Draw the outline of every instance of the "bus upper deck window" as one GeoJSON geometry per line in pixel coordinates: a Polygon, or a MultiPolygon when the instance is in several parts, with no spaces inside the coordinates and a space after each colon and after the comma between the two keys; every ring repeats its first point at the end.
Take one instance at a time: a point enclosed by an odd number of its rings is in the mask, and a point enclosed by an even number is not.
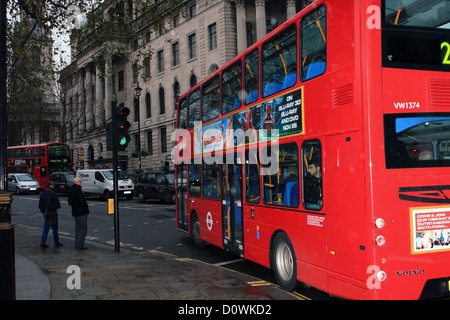
{"type": "Polygon", "coordinates": [[[187,100],[188,99],[184,98],[180,101],[179,107],[178,124],[178,129],[187,129],[186,121],[187,119],[187,100]]]}
{"type": "Polygon", "coordinates": [[[199,89],[195,91],[189,96],[188,117],[188,128],[192,128],[197,125],[200,124],[200,89],[199,89]]]}
{"type": "Polygon", "coordinates": [[[242,71],[241,60],[240,60],[223,72],[222,77],[222,114],[228,113],[233,110],[239,109],[241,105],[242,76],[242,71]]]}
{"type": "Polygon", "coordinates": [[[220,87],[219,81],[219,77],[215,77],[215,78],[206,84],[202,88],[202,121],[205,122],[217,117],[219,114],[220,87]]]}
{"type": "Polygon", "coordinates": [[[244,90],[246,99],[244,99],[245,104],[250,104],[257,101],[259,94],[259,50],[254,50],[245,57],[244,62],[244,90]]]}
{"type": "Polygon", "coordinates": [[[261,90],[263,97],[267,97],[271,95],[293,86],[297,81],[297,29],[295,25],[291,25],[276,36],[263,44],[261,55],[262,65],[262,86],[261,90]]]}
{"type": "Polygon", "coordinates": [[[306,81],[324,73],[327,65],[327,54],[326,50],[327,36],[327,32],[326,9],[325,5],[322,5],[304,17],[301,22],[301,60],[302,80],[306,81]]]}

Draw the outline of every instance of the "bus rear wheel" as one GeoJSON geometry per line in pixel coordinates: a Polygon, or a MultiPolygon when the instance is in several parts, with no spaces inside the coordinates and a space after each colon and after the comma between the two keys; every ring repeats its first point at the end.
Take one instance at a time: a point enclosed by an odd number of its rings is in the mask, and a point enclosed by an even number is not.
{"type": "Polygon", "coordinates": [[[295,253],[291,242],[288,236],[284,233],[279,233],[275,238],[273,245],[272,266],[277,282],[280,286],[283,289],[290,292],[296,288],[297,284],[297,267],[295,253]]]}

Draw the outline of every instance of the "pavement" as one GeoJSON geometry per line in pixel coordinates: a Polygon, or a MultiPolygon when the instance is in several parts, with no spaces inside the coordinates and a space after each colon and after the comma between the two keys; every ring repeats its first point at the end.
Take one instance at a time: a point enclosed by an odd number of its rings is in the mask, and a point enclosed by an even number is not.
{"type": "Polygon", "coordinates": [[[50,248],[39,248],[41,230],[21,225],[15,225],[16,300],[298,300],[300,297],[282,290],[274,284],[219,266],[156,251],[138,251],[122,248],[117,254],[112,246],[86,240],[87,250],[78,251],[74,250],[74,238],[59,235],[64,247],[54,248],[50,230],[48,244],[50,248]]]}

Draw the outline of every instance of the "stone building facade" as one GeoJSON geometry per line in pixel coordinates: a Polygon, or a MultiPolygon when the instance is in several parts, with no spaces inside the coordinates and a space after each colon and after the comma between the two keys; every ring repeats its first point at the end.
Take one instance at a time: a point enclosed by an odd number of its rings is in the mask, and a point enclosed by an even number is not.
{"type": "MultiPolygon", "coordinates": [[[[165,161],[170,161],[170,169],[174,169],[170,157],[173,146],[171,135],[175,128],[176,106],[178,96],[206,77],[283,22],[309,3],[307,0],[279,0],[275,1],[259,0],[191,0],[186,2],[179,12],[172,13],[164,18],[164,28],[159,32],[147,32],[144,24],[140,30],[141,38],[129,41],[135,47],[152,47],[152,59],[144,62],[141,72],[137,77],[134,71],[133,59],[122,60],[114,56],[101,67],[95,64],[93,59],[98,52],[95,47],[81,54],[74,54],[74,61],[62,71],[60,81],[65,97],[66,105],[64,117],[70,116],[73,120],[65,138],[73,150],[74,165],[78,168],[91,168],[112,165],[112,152],[107,150],[105,123],[111,116],[111,100],[115,98],[118,106],[127,106],[131,112],[128,118],[131,124],[130,133],[132,140],[126,151],[119,151],[119,165],[132,175],[140,168],[144,170],[162,170],[165,161]],[[135,90],[137,83],[142,90],[140,97],[136,99],[135,90]]],[[[139,17],[135,17],[134,23],[138,23],[139,17]]],[[[135,53],[129,49],[132,59],[135,53]]]]}

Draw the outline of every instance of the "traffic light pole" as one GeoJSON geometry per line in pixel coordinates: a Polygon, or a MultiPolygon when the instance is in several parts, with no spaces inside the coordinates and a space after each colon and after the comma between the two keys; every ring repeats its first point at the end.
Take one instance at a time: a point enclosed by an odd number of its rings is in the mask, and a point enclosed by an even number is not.
{"type": "Polygon", "coordinates": [[[115,252],[120,252],[120,239],[119,216],[118,193],[118,153],[117,147],[115,142],[117,138],[117,130],[115,129],[117,125],[117,117],[116,113],[117,109],[116,110],[117,101],[113,100],[111,103],[111,109],[113,128],[112,132],[113,138],[113,174],[114,196],[114,234],[115,252]]]}

